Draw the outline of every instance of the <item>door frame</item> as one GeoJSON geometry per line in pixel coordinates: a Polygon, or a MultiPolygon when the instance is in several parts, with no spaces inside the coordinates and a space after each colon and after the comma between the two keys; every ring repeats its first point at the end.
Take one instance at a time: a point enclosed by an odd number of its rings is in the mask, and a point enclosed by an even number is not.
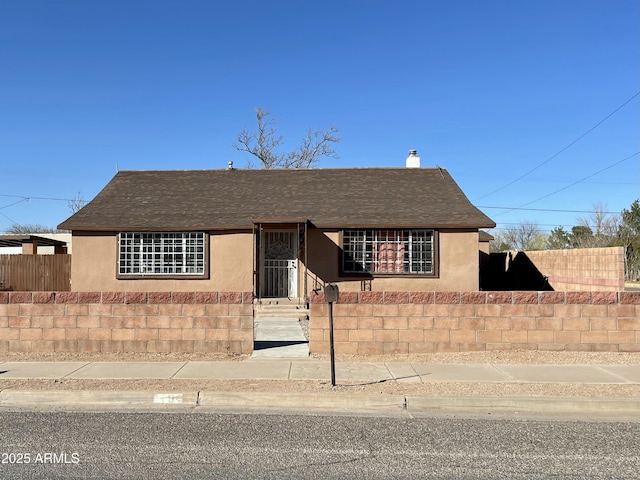
{"type": "Polygon", "coordinates": [[[299,253],[300,249],[299,236],[299,229],[287,227],[288,228],[272,228],[266,227],[260,228],[259,235],[258,269],[259,273],[258,293],[260,298],[298,298],[299,292],[299,253]],[[289,236],[289,243],[292,254],[290,258],[272,259],[267,259],[266,251],[268,247],[268,237],[279,233],[289,236]],[[280,262],[286,262],[286,266],[276,264],[280,262]],[[273,269],[277,270],[272,274],[266,273],[273,269]],[[284,285],[278,286],[278,282],[284,282],[284,285]],[[272,284],[276,281],[276,285],[272,284]]]}

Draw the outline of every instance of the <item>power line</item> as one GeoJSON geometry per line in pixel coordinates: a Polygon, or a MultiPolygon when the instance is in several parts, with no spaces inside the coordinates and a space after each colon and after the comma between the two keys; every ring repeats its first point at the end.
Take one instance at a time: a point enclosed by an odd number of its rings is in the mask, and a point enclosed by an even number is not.
{"type": "MultiPolygon", "coordinates": [[[[540,224],[536,222],[519,222],[521,223],[513,222],[500,222],[499,225],[507,225],[518,226],[523,224],[524,223],[531,223],[537,226],[538,227],[549,227],[553,228],[558,227],[571,227],[575,226],[575,223],[569,224],[570,223],[558,224],[540,224]]],[[[546,230],[542,229],[545,231],[549,231],[551,230],[546,230]]]]}
{"type": "MultiPolygon", "coordinates": [[[[488,206],[477,206],[477,208],[490,209],[499,209],[511,211],[515,210],[528,211],[552,212],[565,213],[593,213],[593,210],[579,210],[557,209],[529,208],[515,207],[488,206]]],[[[620,212],[601,212],[607,214],[617,214],[620,212]]],[[[507,213],[506,211],[501,213],[507,213]]]]}
{"type": "Polygon", "coordinates": [[[621,105],[596,124],[556,153],[532,169],[503,186],[489,193],[475,199],[474,201],[482,199],[494,194],[505,189],[540,168],[565,151],[590,133],[602,124],[625,106],[629,103],[636,97],[640,95],[640,91],[638,91],[621,105]]]}
{"type": "MultiPolygon", "coordinates": [[[[639,182],[621,181],[615,181],[595,180],[597,181],[586,182],[594,185],[623,185],[621,186],[637,185],[639,182]]],[[[549,183],[562,184],[569,180],[561,178],[550,178],[546,177],[544,178],[538,178],[528,179],[528,182],[533,183],[549,183]]],[[[465,179],[470,178],[474,180],[483,180],[490,179],[497,180],[502,179],[494,175],[490,176],[474,175],[456,174],[455,177],[457,179],[465,179]]]]}
{"type": "MultiPolygon", "coordinates": [[[[633,154],[606,167],[581,179],[574,182],[568,185],[536,199],[522,205],[516,208],[511,209],[505,212],[502,212],[496,215],[501,215],[510,211],[520,209],[529,205],[556,194],[580,183],[601,173],[622,163],[640,154],[640,151],[633,154]]],[[[609,213],[608,211],[603,213],[609,213]]]]}
{"type": "Polygon", "coordinates": [[[2,209],[8,208],[10,207],[26,201],[28,201],[24,199],[21,199],[17,201],[7,205],[0,207],[0,211],[2,209]]]}
{"type": "Polygon", "coordinates": [[[6,215],[4,213],[0,212],[0,215],[7,219],[8,220],[13,224],[17,224],[18,223],[6,215]]]}
{"type": "Polygon", "coordinates": [[[28,201],[32,199],[35,200],[40,200],[61,201],[72,201],[72,199],[57,198],[49,197],[42,197],[28,196],[18,195],[4,194],[0,194],[1,197],[19,198],[25,201],[28,201]]]}

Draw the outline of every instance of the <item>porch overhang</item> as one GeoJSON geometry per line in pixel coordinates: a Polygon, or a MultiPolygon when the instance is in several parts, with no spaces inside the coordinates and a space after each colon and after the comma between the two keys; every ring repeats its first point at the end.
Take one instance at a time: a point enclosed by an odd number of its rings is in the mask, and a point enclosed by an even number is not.
{"type": "Polygon", "coordinates": [[[253,225],[277,225],[290,224],[288,225],[305,224],[311,221],[305,217],[270,217],[268,218],[258,218],[252,219],[253,225]]]}

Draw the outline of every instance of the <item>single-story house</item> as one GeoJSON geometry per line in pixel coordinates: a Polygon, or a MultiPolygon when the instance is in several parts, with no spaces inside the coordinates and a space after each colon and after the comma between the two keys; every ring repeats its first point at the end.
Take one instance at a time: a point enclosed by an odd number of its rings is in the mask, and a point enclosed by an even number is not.
{"type": "MultiPolygon", "coordinates": [[[[280,297],[304,299],[330,282],[338,284],[342,291],[475,291],[479,289],[479,229],[496,227],[494,222],[472,204],[444,168],[368,168],[236,169],[231,166],[223,170],[120,171],[93,200],[58,226],[73,233],[72,291],[252,291],[257,298],[280,297]]],[[[412,152],[407,166],[415,166],[416,154],[412,152]]]]}

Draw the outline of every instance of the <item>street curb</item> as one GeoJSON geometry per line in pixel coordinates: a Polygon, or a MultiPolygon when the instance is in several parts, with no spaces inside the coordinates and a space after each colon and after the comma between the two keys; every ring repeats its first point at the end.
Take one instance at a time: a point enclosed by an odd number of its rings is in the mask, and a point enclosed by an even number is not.
{"type": "Polygon", "coordinates": [[[548,415],[555,414],[582,414],[628,416],[640,416],[640,399],[628,398],[599,398],[569,397],[419,397],[407,396],[407,407],[408,411],[457,412],[463,411],[477,413],[485,412],[498,413],[517,413],[548,415]]]}
{"type": "Polygon", "coordinates": [[[149,391],[94,391],[90,390],[78,391],[47,391],[43,390],[25,391],[8,389],[0,392],[0,406],[11,405],[53,406],[96,405],[165,405],[178,404],[196,406],[198,397],[198,392],[176,393],[165,393],[149,391]]]}
{"type": "Polygon", "coordinates": [[[404,412],[417,414],[440,413],[513,413],[538,415],[575,414],[606,416],[627,416],[640,418],[640,399],[630,398],[624,399],[553,397],[439,397],[392,395],[370,395],[323,393],[222,392],[188,392],[176,393],[145,391],[101,391],[81,390],[77,391],[15,390],[8,389],[0,392],[0,406],[49,406],[53,407],[94,406],[165,406],[172,405],[232,409],[279,409],[297,413],[310,413],[324,411],[341,411],[404,412]]]}
{"type": "Polygon", "coordinates": [[[403,410],[406,405],[406,397],[402,395],[367,395],[345,394],[313,393],[280,393],[258,392],[206,392],[200,392],[200,406],[228,407],[267,408],[283,408],[299,411],[333,409],[356,410],[403,410]]]}

